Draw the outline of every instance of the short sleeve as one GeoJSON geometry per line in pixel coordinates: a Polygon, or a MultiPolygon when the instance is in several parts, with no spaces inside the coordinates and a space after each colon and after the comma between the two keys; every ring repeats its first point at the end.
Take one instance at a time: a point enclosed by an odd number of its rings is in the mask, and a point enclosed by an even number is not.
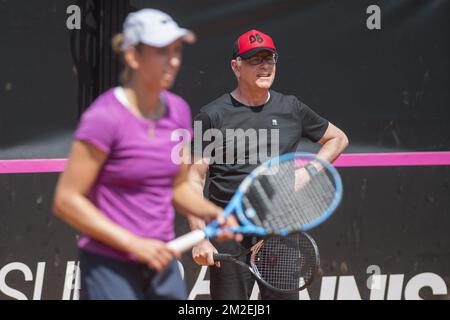
{"type": "Polygon", "coordinates": [[[107,108],[96,105],[90,107],[83,113],[78,125],[76,132],[75,130],[74,138],[78,140],[90,143],[104,152],[109,153],[112,151],[117,127],[113,112],[108,112],[107,108]]]}
{"type": "Polygon", "coordinates": [[[181,97],[170,92],[165,92],[165,97],[172,113],[171,117],[178,129],[183,129],[189,132],[189,141],[186,142],[189,143],[193,135],[191,110],[189,104],[181,97]]]}
{"type": "Polygon", "coordinates": [[[329,121],[319,115],[315,112],[308,106],[297,99],[296,100],[298,105],[302,128],[302,137],[305,137],[309,139],[313,142],[318,142],[322,138],[326,131],[329,125],[329,121]]]}
{"type": "Polygon", "coordinates": [[[182,111],[181,122],[182,128],[188,130],[190,133],[192,138],[193,133],[192,126],[192,117],[190,108],[187,102],[182,99],[179,100],[181,100],[180,103],[182,107],[182,111]]]}
{"type": "Polygon", "coordinates": [[[209,115],[205,112],[199,112],[194,119],[194,137],[191,143],[192,154],[196,156],[202,156],[205,148],[210,142],[203,139],[203,134],[213,127],[211,119],[209,115]]]}

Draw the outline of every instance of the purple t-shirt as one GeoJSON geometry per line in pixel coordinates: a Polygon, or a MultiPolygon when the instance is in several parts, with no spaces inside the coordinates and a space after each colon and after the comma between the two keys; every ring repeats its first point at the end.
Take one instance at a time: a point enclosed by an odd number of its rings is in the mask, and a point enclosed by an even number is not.
{"type": "MultiPolygon", "coordinates": [[[[140,236],[167,241],[175,237],[173,221],[175,213],[172,203],[172,185],[180,166],[172,160],[172,154],[181,144],[181,138],[174,141],[171,137],[175,129],[187,129],[192,137],[191,114],[188,104],[180,97],[167,91],[161,92],[166,104],[166,114],[157,121],[136,117],[118,98],[114,89],[110,89],[95,100],[82,116],[75,134],[75,139],[87,142],[108,153],[108,157],[88,195],[89,199],[110,219],[121,226],[140,236]]],[[[135,260],[132,256],[114,249],[85,235],[77,244],[84,250],[130,260],[135,260]]]]}

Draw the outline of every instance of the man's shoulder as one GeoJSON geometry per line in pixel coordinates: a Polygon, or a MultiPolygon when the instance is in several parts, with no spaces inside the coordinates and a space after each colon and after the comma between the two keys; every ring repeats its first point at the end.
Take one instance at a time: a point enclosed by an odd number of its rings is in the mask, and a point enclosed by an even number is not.
{"type": "Polygon", "coordinates": [[[200,112],[203,112],[208,114],[209,115],[215,114],[219,112],[225,108],[230,105],[230,101],[231,101],[228,93],[225,93],[219,97],[200,108],[200,112]]]}
{"type": "Polygon", "coordinates": [[[285,94],[274,90],[270,90],[270,92],[274,100],[290,103],[297,103],[300,101],[297,96],[290,94],[285,94]]]}

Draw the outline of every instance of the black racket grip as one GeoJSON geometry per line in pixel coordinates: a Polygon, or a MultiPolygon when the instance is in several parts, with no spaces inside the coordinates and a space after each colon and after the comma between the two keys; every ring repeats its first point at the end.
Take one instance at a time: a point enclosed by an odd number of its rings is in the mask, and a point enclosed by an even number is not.
{"type": "Polygon", "coordinates": [[[232,261],[234,260],[234,256],[229,254],[226,254],[214,253],[213,256],[214,261],[232,261]]]}

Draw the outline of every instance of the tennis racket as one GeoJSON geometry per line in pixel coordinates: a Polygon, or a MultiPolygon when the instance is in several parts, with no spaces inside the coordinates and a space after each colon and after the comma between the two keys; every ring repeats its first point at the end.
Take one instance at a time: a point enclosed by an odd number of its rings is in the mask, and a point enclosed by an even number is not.
{"type": "Polygon", "coordinates": [[[308,286],[312,281],[318,270],[320,262],[319,252],[316,244],[312,237],[305,233],[300,232],[296,232],[285,237],[273,236],[258,242],[250,248],[238,255],[226,254],[214,254],[213,256],[215,261],[230,261],[246,268],[264,285],[273,290],[280,292],[293,292],[302,290],[308,286]],[[247,255],[249,264],[238,259],[247,255]]]}
{"type": "MultiPolygon", "coordinates": [[[[228,204],[224,209],[223,216],[226,217],[231,214],[235,214],[241,226],[227,229],[233,233],[251,234],[260,236],[275,235],[285,236],[294,231],[307,231],[319,225],[329,218],[338,206],[342,198],[342,183],[339,173],[332,165],[310,153],[289,153],[274,158],[262,164],[252,171],[242,182],[228,204]],[[312,165],[319,170],[311,170],[312,165]]],[[[169,247],[178,251],[183,252],[191,248],[205,238],[212,238],[223,231],[215,219],[202,230],[195,230],[167,243],[169,247]]]]}

